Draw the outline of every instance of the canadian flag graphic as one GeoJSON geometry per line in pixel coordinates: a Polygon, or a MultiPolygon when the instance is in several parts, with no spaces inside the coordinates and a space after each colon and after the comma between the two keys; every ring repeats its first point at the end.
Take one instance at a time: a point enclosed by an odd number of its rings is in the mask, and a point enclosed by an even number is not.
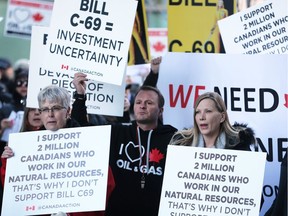
{"type": "Polygon", "coordinates": [[[34,211],[35,210],[35,206],[26,206],[26,211],[34,211]]]}
{"type": "Polygon", "coordinates": [[[68,70],[69,68],[69,66],[67,65],[62,64],[61,66],[61,70],[62,69],[68,70]]]}

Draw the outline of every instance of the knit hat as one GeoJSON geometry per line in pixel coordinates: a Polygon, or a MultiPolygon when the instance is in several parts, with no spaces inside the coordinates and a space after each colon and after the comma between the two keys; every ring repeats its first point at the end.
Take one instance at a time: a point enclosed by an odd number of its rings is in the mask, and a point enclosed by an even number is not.
{"type": "Polygon", "coordinates": [[[23,70],[18,70],[16,74],[15,75],[15,81],[19,80],[20,79],[24,79],[22,78],[26,79],[24,78],[28,79],[28,75],[29,73],[28,69],[21,69],[23,70]]]}
{"type": "Polygon", "coordinates": [[[28,70],[29,68],[29,60],[27,59],[20,59],[16,61],[14,65],[14,69],[15,73],[16,73],[24,69],[28,70]]]}
{"type": "Polygon", "coordinates": [[[0,58],[0,70],[5,70],[10,67],[12,67],[12,66],[11,62],[7,59],[3,58],[0,58]]]}

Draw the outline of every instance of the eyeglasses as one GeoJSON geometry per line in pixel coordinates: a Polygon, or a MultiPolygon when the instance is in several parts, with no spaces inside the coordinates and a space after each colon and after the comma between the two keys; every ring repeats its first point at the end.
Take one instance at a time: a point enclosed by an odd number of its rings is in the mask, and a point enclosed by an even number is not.
{"type": "Polygon", "coordinates": [[[21,87],[22,86],[27,87],[28,85],[28,80],[17,80],[16,83],[16,87],[21,87]]]}
{"type": "Polygon", "coordinates": [[[67,109],[65,107],[61,106],[54,106],[50,108],[46,107],[44,107],[39,109],[39,112],[44,114],[48,114],[50,110],[52,113],[56,113],[59,112],[63,109],[67,109]]]}

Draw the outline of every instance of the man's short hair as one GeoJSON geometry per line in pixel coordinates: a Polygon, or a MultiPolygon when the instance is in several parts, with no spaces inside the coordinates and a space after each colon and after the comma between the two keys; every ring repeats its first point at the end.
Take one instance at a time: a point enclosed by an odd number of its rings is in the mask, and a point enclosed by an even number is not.
{"type": "Polygon", "coordinates": [[[140,87],[137,91],[135,95],[135,99],[136,98],[139,92],[142,91],[154,91],[158,96],[158,104],[159,108],[163,108],[165,103],[165,100],[162,94],[159,89],[151,86],[145,85],[144,85],[140,87]]]}

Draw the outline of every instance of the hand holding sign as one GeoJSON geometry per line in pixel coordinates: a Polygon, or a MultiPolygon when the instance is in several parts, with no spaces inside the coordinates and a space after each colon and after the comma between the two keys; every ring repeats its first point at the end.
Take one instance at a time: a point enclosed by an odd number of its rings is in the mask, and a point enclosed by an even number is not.
{"type": "Polygon", "coordinates": [[[264,176],[265,154],[263,153],[229,150],[224,150],[204,148],[198,148],[183,146],[173,146],[169,145],[168,150],[160,204],[159,215],[215,215],[219,216],[230,215],[244,215],[251,216],[259,214],[260,200],[262,188],[261,181],[264,176]],[[249,166],[246,165],[249,160],[249,166]]]}

